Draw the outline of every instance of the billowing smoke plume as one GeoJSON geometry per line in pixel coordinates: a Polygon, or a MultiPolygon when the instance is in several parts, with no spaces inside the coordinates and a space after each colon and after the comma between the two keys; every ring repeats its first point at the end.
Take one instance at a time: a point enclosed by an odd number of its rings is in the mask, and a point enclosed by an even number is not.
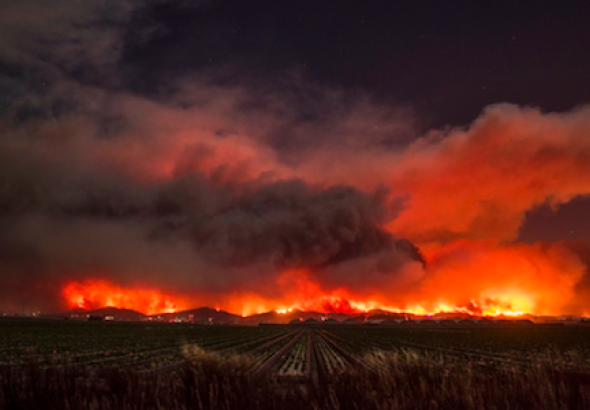
{"type": "Polygon", "coordinates": [[[0,5],[0,24],[9,35],[2,36],[0,60],[11,69],[0,74],[0,110],[0,309],[29,311],[108,303],[152,311],[209,304],[244,313],[289,306],[329,310],[383,307],[417,311],[462,310],[474,313],[589,314],[588,248],[578,243],[528,244],[516,242],[528,211],[547,204],[555,208],[590,192],[590,107],[581,107],[567,113],[544,113],[537,109],[504,104],[488,107],[469,127],[419,131],[409,108],[380,105],[358,93],[329,89],[291,78],[278,84],[221,85],[210,72],[171,81],[150,93],[133,92],[124,86],[129,79],[120,64],[121,43],[148,41],[157,26],[135,33],[127,26],[143,5],[127,0],[114,9],[99,5],[33,2],[36,13],[27,12],[18,1],[0,5]],[[129,296],[109,300],[109,292],[129,296]]]}

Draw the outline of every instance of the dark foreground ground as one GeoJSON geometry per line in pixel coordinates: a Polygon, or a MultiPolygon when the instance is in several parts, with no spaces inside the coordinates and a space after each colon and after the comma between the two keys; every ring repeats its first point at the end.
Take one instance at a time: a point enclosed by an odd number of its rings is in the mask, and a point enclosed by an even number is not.
{"type": "Polygon", "coordinates": [[[7,409],[291,409],[540,409],[590,409],[590,374],[573,371],[547,368],[507,369],[490,370],[463,365],[450,368],[446,363],[433,362],[432,358],[411,355],[404,358],[391,358],[386,369],[377,373],[359,370],[329,377],[320,384],[285,384],[271,376],[255,378],[242,371],[243,364],[224,365],[216,357],[202,356],[195,365],[191,363],[171,374],[161,375],[149,375],[114,368],[92,373],[83,370],[30,367],[17,372],[3,371],[0,375],[0,407],[7,409]]]}
{"type": "Polygon", "coordinates": [[[0,409],[360,409],[590,409],[590,358],[588,354],[589,328],[476,329],[398,329],[286,326],[240,328],[131,324],[104,324],[19,321],[0,321],[0,409]]]}

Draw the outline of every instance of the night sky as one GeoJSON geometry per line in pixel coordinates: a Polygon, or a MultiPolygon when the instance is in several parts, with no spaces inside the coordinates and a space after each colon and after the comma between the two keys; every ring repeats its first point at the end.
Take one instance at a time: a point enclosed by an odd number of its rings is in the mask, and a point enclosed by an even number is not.
{"type": "Polygon", "coordinates": [[[248,297],[267,307],[293,296],[285,289],[302,277],[328,293],[348,289],[347,297],[377,300],[383,305],[432,307],[441,302],[464,306],[477,300],[511,309],[526,288],[525,307],[543,313],[590,311],[583,301],[590,293],[587,265],[590,251],[590,3],[584,1],[422,1],[418,2],[317,0],[293,1],[154,0],[30,1],[7,0],[0,3],[0,282],[7,309],[25,303],[42,309],[64,307],[62,287],[102,279],[114,286],[156,288],[203,304],[218,301],[238,312],[248,297]],[[434,291],[438,283],[460,283],[455,271],[474,278],[487,268],[502,286],[492,289],[488,279],[467,286],[464,294],[434,291]],[[506,268],[530,263],[531,270],[506,274],[506,268]],[[561,288],[557,295],[530,290],[538,288],[561,288]],[[394,286],[393,297],[378,293],[383,286],[394,286]],[[558,304],[538,301],[561,297],[558,304]]]}
{"type": "Polygon", "coordinates": [[[280,83],[285,77],[294,76],[323,85],[363,90],[384,103],[410,105],[420,117],[422,127],[467,124],[487,105],[505,101],[521,105],[537,106],[549,111],[564,111],[590,100],[590,57],[586,51],[590,48],[589,24],[590,4],[575,0],[566,5],[556,2],[495,1],[487,3],[423,1],[418,4],[407,2],[370,1],[360,4],[350,1],[302,1],[292,2],[250,1],[246,2],[212,1],[200,7],[180,7],[178,2],[167,2],[145,10],[132,19],[125,40],[121,65],[131,73],[129,87],[149,94],[166,78],[193,74],[203,70],[213,73],[221,83],[273,80],[280,83]],[[149,41],[142,41],[145,22],[157,24],[157,29],[149,41]]]}

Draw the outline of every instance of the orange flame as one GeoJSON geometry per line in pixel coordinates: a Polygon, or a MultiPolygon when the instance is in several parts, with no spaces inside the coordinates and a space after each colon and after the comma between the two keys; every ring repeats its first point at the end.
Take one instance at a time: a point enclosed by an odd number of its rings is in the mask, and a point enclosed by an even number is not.
{"type": "MultiPolygon", "coordinates": [[[[335,313],[358,314],[365,313],[378,309],[394,313],[406,313],[425,316],[441,313],[452,313],[485,316],[502,316],[517,317],[531,312],[532,303],[526,295],[520,294],[507,295],[500,300],[493,302],[489,301],[479,304],[473,299],[469,306],[458,306],[445,302],[439,302],[428,308],[420,304],[409,304],[405,306],[393,306],[375,299],[362,299],[341,288],[328,292],[322,290],[320,286],[309,279],[305,274],[297,279],[297,294],[287,294],[282,301],[264,299],[254,296],[247,296],[229,299],[227,310],[240,313],[243,317],[273,310],[280,314],[286,314],[298,310],[325,313],[335,313]]],[[[83,282],[71,282],[64,287],[63,294],[69,308],[94,309],[105,307],[111,307],[131,309],[150,315],[161,313],[173,313],[177,311],[197,307],[190,304],[188,296],[168,295],[154,289],[138,288],[125,288],[100,280],[88,280],[83,282]]],[[[216,310],[224,309],[217,304],[216,310]]],[[[290,271],[289,276],[294,275],[290,271]]]]}
{"type": "Polygon", "coordinates": [[[179,309],[184,309],[190,307],[184,299],[164,294],[158,290],[142,288],[141,287],[127,288],[120,287],[101,280],[88,280],[83,282],[72,282],[66,285],[63,290],[63,294],[67,302],[69,308],[94,309],[105,307],[111,307],[132,309],[149,315],[159,313],[172,313],[179,309]]]}
{"type": "MultiPolygon", "coordinates": [[[[273,310],[280,314],[287,314],[297,310],[325,313],[335,313],[358,314],[365,313],[378,309],[394,313],[406,313],[423,316],[428,316],[440,313],[452,313],[482,316],[500,316],[517,317],[533,312],[534,305],[530,297],[523,293],[508,293],[497,299],[489,299],[482,301],[471,300],[468,306],[457,306],[450,302],[441,301],[429,307],[419,303],[396,306],[376,299],[358,297],[343,288],[327,292],[304,275],[297,279],[297,293],[285,294],[281,300],[267,300],[253,295],[227,299],[227,306],[223,307],[216,305],[216,310],[226,309],[244,316],[262,313],[273,310]]],[[[105,307],[111,307],[131,309],[150,315],[161,313],[168,313],[198,307],[190,304],[190,299],[186,296],[164,294],[158,290],[138,287],[126,288],[100,280],[89,280],[82,282],[71,282],[64,287],[63,294],[69,308],[94,309],[105,307]]]]}
{"type": "Polygon", "coordinates": [[[473,299],[465,306],[460,306],[448,301],[440,301],[433,304],[409,303],[396,305],[384,299],[382,295],[376,295],[372,297],[357,295],[342,287],[328,291],[324,290],[319,284],[314,282],[305,271],[292,270],[283,273],[278,280],[277,287],[283,290],[283,299],[278,301],[267,301],[259,299],[250,299],[246,298],[233,301],[234,306],[239,306],[242,302],[247,308],[242,310],[242,316],[272,310],[280,314],[287,314],[295,310],[312,311],[323,313],[337,313],[358,314],[367,313],[373,310],[381,310],[394,313],[405,313],[423,316],[430,316],[440,313],[452,313],[476,316],[486,316],[495,317],[499,316],[516,317],[534,313],[534,305],[532,297],[524,292],[508,291],[500,297],[493,298],[485,294],[478,300],[473,299]]]}
{"type": "MultiPolygon", "coordinates": [[[[428,267],[425,271],[420,265],[412,267],[420,271],[408,276],[409,285],[404,285],[397,276],[389,283],[386,278],[379,283],[364,283],[356,289],[342,285],[335,287],[321,282],[307,270],[290,270],[280,273],[275,282],[269,282],[277,296],[271,297],[253,291],[249,293],[221,293],[217,295],[199,295],[200,306],[195,306],[196,295],[167,294],[158,289],[139,287],[122,287],[103,281],[92,280],[67,283],[62,292],[70,308],[92,309],[107,306],[132,309],[148,314],[164,313],[199,307],[206,304],[244,316],[272,311],[285,315],[295,310],[355,314],[366,313],[376,309],[398,313],[407,313],[424,316],[442,313],[487,316],[560,315],[573,313],[568,309],[576,309],[577,305],[573,304],[576,286],[583,274],[585,265],[565,248],[553,245],[549,248],[539,245],[515,245],[503,246],[488,242],[463,241],[438,249],[431,249],[427,255],[428,267]]],[[[583,315],[587,314],[583,306],[576,311],[583,315]]]]}

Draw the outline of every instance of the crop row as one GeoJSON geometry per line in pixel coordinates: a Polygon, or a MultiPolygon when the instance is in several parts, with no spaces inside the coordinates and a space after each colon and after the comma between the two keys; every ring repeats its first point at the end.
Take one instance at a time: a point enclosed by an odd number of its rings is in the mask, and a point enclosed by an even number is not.
{"type": "MultiPolygon", "coordinates": [[[[81,365],[93,367],[115,366],[148,367],[175,360],[179,360],[186,356],[191,347],[196,346],[203,351],[220,351],[227,350],[250,343],[255,345],[285,333],[286,329],[274,328],[232,327],[206,328],[203,332],[198,327],[152,326],[140,327],[131,323],[128,327],[103,325],[99,328],[104,332],[92,341],[85,339],[85,344],[81,344],[79,340],[67,340],[76,338],[71,326],[65,327],[67,337],[60,336],[47,340],[47,344],[54,349],[48,353],[39,353],[39,351],[49,351],[48,346],[32,346],[15,353],[14,349],[6,348],[0,356],[0,364],[22,364],[32,362],[47,365],[81,365]],[[57,345],[64,349],[78,348],[78,351],[57,350],[57,345]],[[121,333],[122,329],[127,330],[125,337],[121,333]],[[113,345],[113,341],[118,341],[118,345],[113,345]],[[105,341],[109,342],[107,347],[105,341]]],[[[95,330],[96,326],[76,323],[77,328],[95,330]]],[[[26,338],[26,329],[8,329],[21,334],[21,338],[26,338]]]]}
{"type": "Polygon", "coordinates": [[[313,334],[314,340],[314,347],[317,353],[318,367],[321,373],[331,375],[344,373],[348,367],[347,363],[343,356],[334,350],[332,346],[327,341],[327,340],[318,333],[313,334]]]}
{"type": "MultiPolygon", "coordinates": [[[[344,348],[363,340],[365,348],[362,356],[366,356],[367,364],[373,367],[379,367],[379,363],[374,361],[379,357],[383,356],[378,352],[387,351],[392,352],[407,348],[424,351],[435,352],[440,355],[457,358],[482,365],[544,365],[573,367],[590,372],[589,357],[581,351],[571,351],[555,350],[544,353],[539,351],[523,352],[510,350],[506,351],[501,350],[502,343],[497,344],[494,349],[482,349],[472,343],[465,343],[465,332],[458,331],[444,333],[442,338],[436,338],[440,333],[422,331],[418,332],[384,332],[379,329],[353,332],[349,329],[330,329],[331,335],[337,338],[344,348]],[[454,344],[449,342],[458,341],[454,344]],[[463,340],[462,344],[459,340],[463,340]]],[[[512,334],[487,334],[497,337],[516,338],[523,331],[514,329],[512,334]]],[[[584,343],[583,339],[578,343],[584,343]]]]}
{"type": "Polygon", "coordinates": [[[216,353],[221,360],[228,360],[234,357],[247,357],[250,364],[249,371],[255,374],[267,369],[285,380],[341,373],[355,367],[378,369],[386,363],[388,357],[409,349],[465,362],[472,362],[488,366],[502,366],[506,364],[568,366],[590,372],[590,329],[573,328],[464,329],[397,329],[364,327],[278,326],[243,327],[237,326],[201,326],[158,324],[117,324],[24,322],[20,323],[4,322],[0,320],[0,365],[16,365],[32,362],[48,366],[78,366],[94,369],[114,367],[159,371],[163,369],[175,370],[204,353],[216,353]]]}
{"type": "Polygon", "coordinates": [[[309,330],[306,330],[303,336],[298,339],[293,348],[288,354],[282,362],[278,370],[278,375],[284,377],[303,377],[307,374],[308,358],[308,351],[307,353],[308,346],[309,330]]]}

